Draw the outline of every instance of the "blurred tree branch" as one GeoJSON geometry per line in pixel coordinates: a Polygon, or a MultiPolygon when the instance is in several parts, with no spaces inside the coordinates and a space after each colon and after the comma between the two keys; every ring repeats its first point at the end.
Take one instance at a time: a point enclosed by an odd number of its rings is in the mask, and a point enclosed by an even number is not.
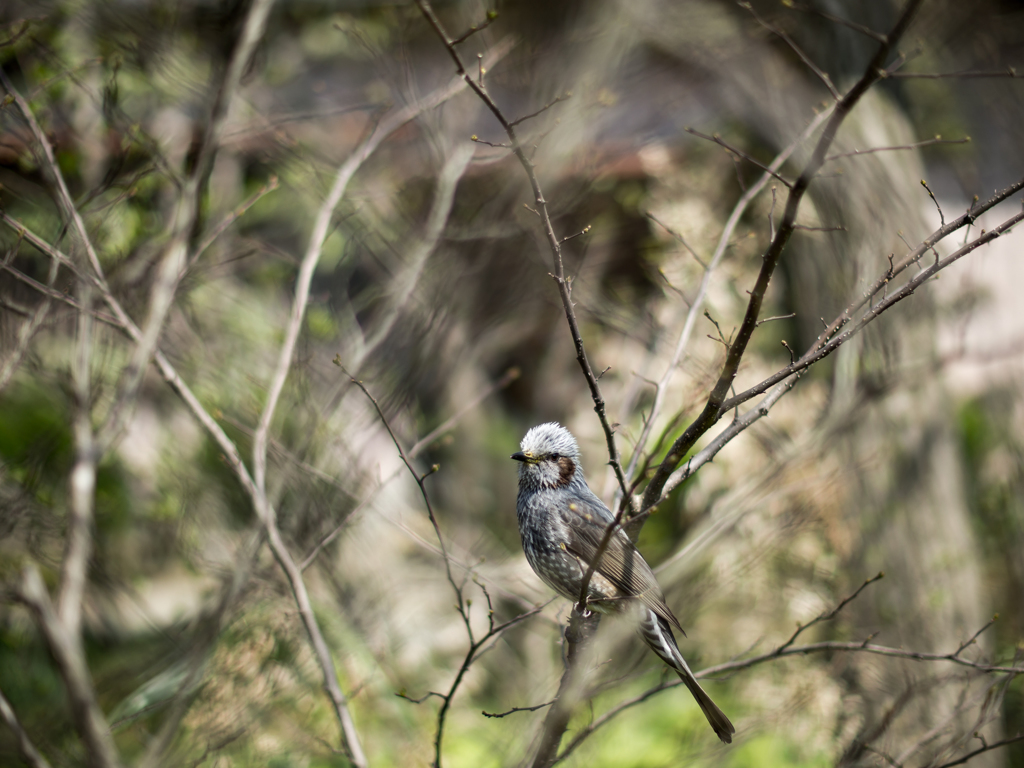
{"type": "Polygon", "coordinates": [[[35,746],[31,739],[20,723],[8,700],[0,690],[0,716],[17,737],[19,748],[26,762],[33,768],[50,768],[50,764],[35,746]]]}

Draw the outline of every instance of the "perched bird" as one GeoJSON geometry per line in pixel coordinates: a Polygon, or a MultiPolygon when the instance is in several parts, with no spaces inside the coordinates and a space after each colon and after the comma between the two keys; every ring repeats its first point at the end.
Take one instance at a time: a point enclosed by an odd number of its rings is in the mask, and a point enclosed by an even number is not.
{"type": "MultiPolygon", "coordinates": [[[[583,577],[595,557],[614,515],[588,486],[581,466],[579,448],[571,432],[553,421],[530,428],[521,443],[521,450],[510,457],[520,463],[517,508],[518,523],[525,555],[537,575],[561,596],[577,602],[583,577]]],[[[648,645],[685,683],[720,740],[729,744],[736,729],[698,683],[681,654],[671,628],[683,629],[667,605],[653,571],[621,528],[614,533],[588,584],[588,606],[603,613],[619,613],[634,608],[639,615],[638,630],[648,645]]]]}

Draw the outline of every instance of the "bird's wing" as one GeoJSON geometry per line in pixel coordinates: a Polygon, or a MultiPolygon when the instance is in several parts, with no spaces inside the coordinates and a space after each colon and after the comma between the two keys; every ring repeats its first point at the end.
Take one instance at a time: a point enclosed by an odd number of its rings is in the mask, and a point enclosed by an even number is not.
{"type": "MultiPolygon", "coordinates": [[[[620,529],[613,534],[595,571],[609,580],[624,594],[637,598],[658,615],[683,632],[682,627],[666,603],[661,589],[652,570],[637,549],[620,529]]],[[[588,502],[576,498],[572,503],[576,508],[570,508],[567,518],[569,537],[566,548],[569,553],[578,558],[587,566],[593,563],[608,526],[601,513],[596,511],[588,502]]]]}

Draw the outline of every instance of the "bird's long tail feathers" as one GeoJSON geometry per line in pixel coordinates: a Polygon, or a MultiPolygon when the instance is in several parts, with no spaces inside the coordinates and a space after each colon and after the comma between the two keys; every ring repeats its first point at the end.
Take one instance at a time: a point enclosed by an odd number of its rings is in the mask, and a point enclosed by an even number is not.
{"type": "Polygon", "coordinates": [[[656,654],[677,673],[689,689],[716,734],[723,743],[731,743],[735,729],[728,718],[699,684],[680,653],[674,636],[668,623],[649,609],[644,609],[639,625],[642,637],[656,654]]]}

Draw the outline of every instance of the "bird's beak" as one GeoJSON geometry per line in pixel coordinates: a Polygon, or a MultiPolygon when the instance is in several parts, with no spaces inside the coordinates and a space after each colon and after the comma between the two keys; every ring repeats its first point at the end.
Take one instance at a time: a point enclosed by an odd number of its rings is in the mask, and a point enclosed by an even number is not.
{"type": "Polygon", "coordinates": [[[534,464],[537,462],[529,452],[518,452],[511,455],[510,458],[517,461],[526,463],[530,464],[534,464]]]}

